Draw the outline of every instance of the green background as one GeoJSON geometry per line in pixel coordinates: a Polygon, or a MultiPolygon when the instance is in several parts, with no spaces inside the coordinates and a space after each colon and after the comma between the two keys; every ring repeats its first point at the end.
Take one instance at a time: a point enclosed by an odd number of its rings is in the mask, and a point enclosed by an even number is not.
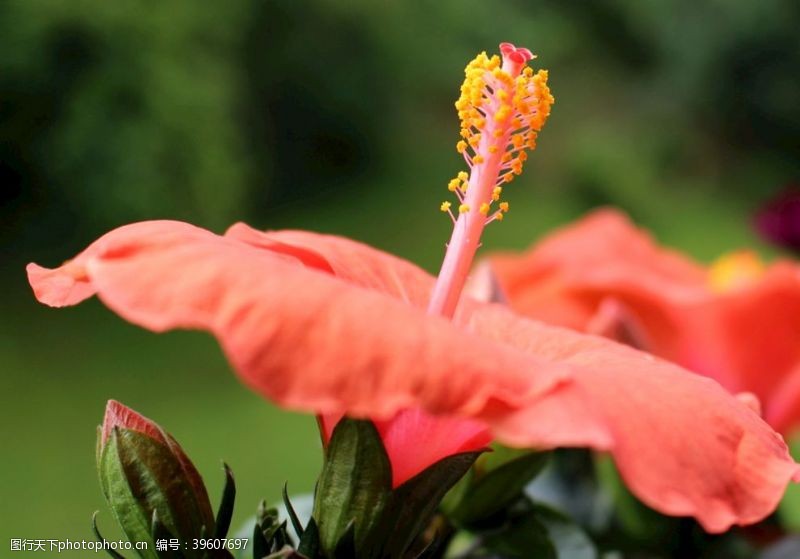
{"type": "Polygon", "coordinates": [[[453,106],[466,64],[480,50],[495,51],[501,40],[527,46],[540,55],[535,66],[548,68],[556,106],[523,175],[508,188],[509,219],[488,228],[484,249],[523,248],[545,232],[601,204],[619,205],[664,241],[704,260],[745,245],[772,255],[751,230],[751,214],[764,201],[800,177],[800,49],[796,48],[800,5],[792,0],[732,1],[434,1],[418,2],[233,0],[205,2],[7,0],[0,4],[0,345],[0,484],[3,507],[0,547],[7,549],[9,538],[90,538],[90,513],[100,508],[100,524],[110,538],[118,534],[105,507],[94,475],[94,432],[107,398],[116,398],[161,423],[181,442],[206,479],[215,499],[221,487],[220,459],[232,465],[240,488],[235,525],[251,514],[260,498],[275,500],[285,480],[293,492],[310,491],[321,459],[313,417],[284,413],[240,385],[210,336],[190,331],[155,335],[123,322],[95,301],[61,311],[36,304],[23,275],[27,261],[56,266],[113,226],[153,217],[184,219],[220,232],[237,219],[265,229],[292,227],[348,235],[437,270],[450,224],[437,208],[448,196],[446,182],[463,167],[455,150],[459,127],[453,106]]]}

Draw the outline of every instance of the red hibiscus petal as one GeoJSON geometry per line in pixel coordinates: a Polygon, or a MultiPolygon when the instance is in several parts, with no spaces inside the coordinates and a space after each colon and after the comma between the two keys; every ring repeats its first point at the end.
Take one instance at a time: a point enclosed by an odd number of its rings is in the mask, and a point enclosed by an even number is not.
{"type": "MultiPolygon", "coordinates": [[[[95,288],[99,297],[125,319],[158,332],[178,327],[210,330],[219,340],[235,368],[253,388],[288,407],[385,419],[406,408],[422,405],[431,412],[475,414],[494,398],[512,404],[548,391],[568,379],[567,371],[508,347],[482,339],[441,318],[426,316],[422,311],[373,290],[360,288],[326,273],[304,267],[292,256],[262,249],[179,222],[151,222],[133,225],[107,234],[69,265],[78,266],[95,288]],[[133,244],[130,230],[139,227],[141,232],[133,244]]],[[[35,293],[48,292],[48,283],[60,281],[59,268],[46,276],[31,275],[35,293]]]]}
{"type": "MultiPolygon", "coordinates": [[[[328,414],[342,413],[384,421],[404,410],[420,408],[428,414],[457,416],[485,423],[500,442],[538,448],[577,445],[611,450],[632,490],[649,504],[667,513],[694,515],[711,531],[722,531],[732,524],[758,521],[774,509],[788,479],[798,471],[781,440],[758,416],[714,383],[620,345],[522,319],[499,307],[465,301],[454,323],[429,315],[376,289],[417,302],[426,281],[417,268],[359,244],[330,237],[294,233],[255,235],[239,227],[223,237],[174,221],[132,225],[106,235],[64,269],[30,276],[37,294],[50,292],[49,283],[62,281],[61,275],[85,277],[108,306],[128,320],[157,331],[180,327],[206,329],[215,334],[239,374],[254,389],[285,406],[328,414]]],[[[389,440],[408,431],[399,420],[383,432],[389,440]]]]}
{"type": "Polygon", "coordinates": [[[114,400],[108,400],[106,408],[102,428],[102,434],[101,439],[103,444],[106,443],[114,427],[118,427],[139,432],[148,436],[163,444],[167,444],[166,438],[158,425],[129,408],[114,400]]]}
{"type": "MultiPolygon", "coordinates": [[[[418,407],[401,411],[389,419],[374,422],[380,434],[392,467],[394,488],[399,486],[441,459],[455,454],[479,450],[487,447],[492,440],[492,436],[485,422],[461,417],[431,415],[418,407]]],[[[324,445],[329,441],[334,428],[343,415],[339,414],[326,414],[318,418],[324,445]]]]}
{"type": "Polygon", "coordinates": [[[340,237],[293,230],[260,232],[242,223],[237,223],[228,229],[225,235],[260,248],[296,257],[307,266],[329,272],[353,284],[379,291],[418,307],[426,307],[434,280],[427,272],[407,261],[359,242],[340,237]]]}
{"type": "MultiPolygon", "coordinates": [[[[569,366],[576,381],[559,389],[577,401],[573,408],[586,407],[610,436],[608,446],[629,488],[647,504],[667,514],[695,516],[710,532],[724,531],[733,523],[744,524],[758,521],[776,506],[789,479],[799,475],[800,467],[792,461],[784,442],[748,405],[743,405],[712,380],[688,373],[672,364],[620,344],[610,343],[603,339],[516,318],[503,308],[474,308],[471,319],[472,328],[490,338],[504,341],[533,354],[569,366]]],[[[538,442],[540,437],[537,428],[526,440],[527,425],[535,425],[540,418],[537,406],[524,410],[514,426],[516,433],[503,435],[524,447],[538,442]]]]}
{"type": "Polygon", "coordinates": [[[432,416],[419,408],[412,408],[400,412],[389,420],[377,421],[376,425],[391,460],[393,475],[393,485],[397,487],[444,457],[464,452],[477,450],[488,446],[492,439],[491,433],[484,422],[457,417],[432,416]]]}

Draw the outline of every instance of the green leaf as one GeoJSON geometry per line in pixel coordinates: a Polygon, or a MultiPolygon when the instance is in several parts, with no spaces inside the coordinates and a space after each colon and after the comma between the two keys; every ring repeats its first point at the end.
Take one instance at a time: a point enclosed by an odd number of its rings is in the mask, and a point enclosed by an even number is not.
{"type": "Polygon", "coordinates": [[[373,424],[369,421],[344,418],[336,426],[329,442],[315,497],[313,518],[317,521],[322,549],[328,553],[333,551],[348,531],[352,530],[354,549],[361,549],[364,539],[371,533],[379,520],[391,494],[392,474],[390,463],[379,434],[373,424]]]}
{"type": "Polygon", "coordinates": [[[621,478],[611,458],[605,455],[595,455],[594,461],[597,478],[600,484],[613,498],[615,515],[627,535],[643,541],[651,541],[664,536],[664,532],[672,527],[670,521],[665,522],[665,518],[642,503],[628,490],[621,478]]]}
{"type": "Polygon", "coordinates": [[[592,541],[584,531],[568,517],[555,510],[540,504],[535,504],[534,511],[538,520],[545,528],[559,559],[597,559],[598,554],[592,541]]]}
{"type": "MultiPolygon", "coordinates": [[[[782,525],[787,529],[794,532],[800,531],[800,484],[789,484],[778,509],[778,513],[782,525]]],[[[800,459],[800,437],[794,437],[788,441],[791,454],[795,460],[800,459]]]]}
{"type": "Polygon", "coordinates": [[[513,518],[499,531],[494,531],[485,535],[483,541],[486,548],[492,552],[497,553],[508,559],[516,558],[523,559],[535,558],[540,559],[559,559],[556,548],[551,541],[546,525],[542,524],[534,513],[530,512],[513,518]]]}
{"type": "Polygon", "coordinates": [[[491,453],[485,454],[477,463],[471,476],[465,478],[447,499],[444,509],[448,517],[460,526],[473,527],[490,518],[510,505],[521,496],[526,485],[543,470],[550,455],[549,453],[523,451],[501,447],[491,453]]]}
{"type": "Polygon", "coordinates": [[[236,494],[235,480],[232,471],[228,465],[223,462],[223,466],[225,475],[225,483],[222,496],[215,521],[214,539],[220,539],[225,538],[229,530],[233,512],[236,494]]]}
{"type": "Polygon", "coordinates": [[[593,543],[580,527],[563,514],[548,507],[532,503],[526,499],[515,506],[506,523],[501,529],[488,532],[483,535],[484,547],[491,552],[498,553],[505,557],[522,558],[536,557],[538,559],[597,559],[598,555],[593,543]]]}

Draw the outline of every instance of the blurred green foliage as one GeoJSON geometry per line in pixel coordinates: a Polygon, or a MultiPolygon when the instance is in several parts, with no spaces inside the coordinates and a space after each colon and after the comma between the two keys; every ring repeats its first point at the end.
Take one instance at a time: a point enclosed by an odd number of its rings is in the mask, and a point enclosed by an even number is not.
{"type": "MultiPolygon", "coordinates": [[[[215,488],[221,487],[218,459],[229,460],[240,484],[240,509],[263,496],[276,500],[283,478],[296,490],[310,490],[319,464],[312,419],[276,411],[238,385],[209,337],[183,333],[155,336],[123,323],[95,303],[62,313],[40,307],[32,300],[21,269],[28,260],[55,265],[113,226],[140,219],[179,218],[219,230],[238,218],[263,228],[298,227],[346,234],[407,257],[433,270],[440,259],[449,224],[437,210],[448,179],[463,167],[454,149],[458,127],[453,106],[465,63],[481,50],[493,51],[501,40],[532,47],[550,73],[557,104],[524,176],[508,190],[512,211],[502,225],[490,227],[484,246],[522,248],[543,232],[600,204],[618,204],[665,241],[704,259],[754,241],[748,218],[755,205],[800,176],[800,50],[797,45],[800,4],[794,0],[529,1],[228,0],[224,2],[128,0],[6,0],[0,4],[0,288],[0,387],[2,395],[3,495],[13,513],[3,525],[3,537],[87,537],[91,512],[102,504],[92,468],[94,431],[107,397],[116,397],[173,430],[215,488]]],[[[239,509],[237,520],[253,512],[239,509]]]]}

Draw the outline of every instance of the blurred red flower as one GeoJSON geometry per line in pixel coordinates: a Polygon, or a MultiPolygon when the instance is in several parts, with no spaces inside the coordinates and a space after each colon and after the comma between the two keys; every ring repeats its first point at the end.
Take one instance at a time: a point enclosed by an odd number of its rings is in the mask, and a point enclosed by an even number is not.
{"type": "Polygon", "coordinates": [[[492,273],[512,308],[521,314],[585,332],[601,334],[635,346],[716,380],[733,393],[752,392],[760,401],[765,419],[777,430],[786,434],[800,425],[800,267],[784,260],[765,267],[755,254],[746,251],[728,254],[708,268],[677,252],[658,246],[646,232],[635,227],[625,215],[613,210],[600,210],[550,235],[523,254],[497,254],[489,259],[492,273]]]}

